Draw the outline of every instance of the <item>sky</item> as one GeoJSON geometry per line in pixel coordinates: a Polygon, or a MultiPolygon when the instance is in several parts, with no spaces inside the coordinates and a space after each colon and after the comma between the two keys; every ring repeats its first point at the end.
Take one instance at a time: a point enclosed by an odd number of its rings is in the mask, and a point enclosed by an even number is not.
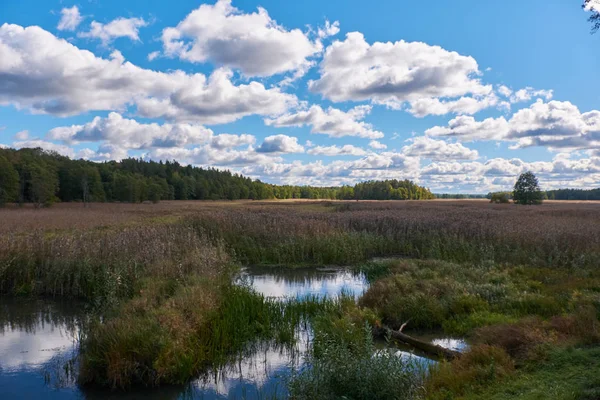
{"type": "Polygon", "coordinates": [[[288,2],[273,0],[158,1],[154,0],[0,0],[0,147],[39,147],[65,155],[99,162],[133,157],[226,169],[274,184],[336,186],[368,180],[410,179],[438,193],[482,193],[510,189],[520,173],[530,170],[538,176],[542,189],[600,187],[600,33],[592,36],[587,18],[600,10],[600,1],[592,0],[584,10],[579,1],[555,0],[454,1],[342,0],[288,2]]]}

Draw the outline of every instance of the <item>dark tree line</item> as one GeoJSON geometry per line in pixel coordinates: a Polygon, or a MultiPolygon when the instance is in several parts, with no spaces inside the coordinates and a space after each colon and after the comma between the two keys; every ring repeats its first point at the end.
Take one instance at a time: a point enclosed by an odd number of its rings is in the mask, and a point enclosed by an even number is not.
{"type": "MultiPolygon", "coordinates": [[[[600,200],[600,188],[596,189],[562,189],[542,191],[542,200],[577,200],[581,201],[590,200],[600,200]]],[[[487,198],[491,200],[500,196],[505,196],[509,199],[513,199],[513,192],[495,192],[493,193],[488,193],[487,198]]]]}
{"type": "Polygon", "coordinates": [[[268,184],[226,171],[185,166],[173,161],[157,162],[131,158],[118,162],[114,161],[99,163],[82,160],[73,160],[53,152],[27,148],[18,150],[10,149],[0,149],[0,205],[8,202],[32,203],[38,207],[49,205],[57,201],[70,202],[136,202],[168,200],[195,200],[282,199],[373,199],[377,200],[398,199],[429,199],[434,198],[430,191],[409,181],[369,181],[352,186],[336,187],[317,187],[268,184]]]}
{"type": "Polygon", "coordinates": [[[546,192],[547,198],[551,200],[600,200],[600,188],[596,189],[585,190],[581,189],[565,189],[551,190],[546,192]]]}
{"type": "Polygon", "coordinates": [[[485,198],[488,196],[481,194],[463,194],[459,193],[455,194],[449,193],[438,193],[440,194],[435,194],[435,197],[439,199],[480,199],[485,198]]]}

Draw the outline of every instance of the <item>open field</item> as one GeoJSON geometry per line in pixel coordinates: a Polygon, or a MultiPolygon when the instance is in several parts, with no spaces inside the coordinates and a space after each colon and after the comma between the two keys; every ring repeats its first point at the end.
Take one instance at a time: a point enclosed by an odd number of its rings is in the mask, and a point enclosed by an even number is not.
{"type": "MultiPolygon", "coordinates": [[[[0,233],[9,233],[28,232],[34,230],[59,230],[86,229],[122,225],[146,219],[159,221],[163,218],[171,221],[183,216],[189,216],[202,211],[225,207],[239,207],[250,206],[255,207],[268,204],[276,209],[280,206],[288,209],[289,205],[318,205],[347,203],[352,204],[373,204],[374,209],[399,210],[426,209],[432,207],[436,210],[440,210],[437,206],[442,205],[454,208],[466,205],[492,210],[504,209],[513,205],[490,204],[487,199],[467,199],[463,200],[441,199],[430,200],[426,202],[416,201],[387,201],[367,200],[355,201],[333,200],[319,201],[304,199],[287,199],[289,200],[255,201],[250,200],[228,201],[162,201],[156,204],[150,203],[92,203],[85,207],[80,203],[59,203],[48,208],[36,209],[29,203],[20,208],[14,205],[0,208],[0,233]]],[[[547,201],[538,209],[534,210],[546,214],[550,212],[572,212],[583,213],[600,209],[600,201],[547,201]]]]}
{"type": "Polygon", "coordinates": [[[552,389],[558,398],[586,399],[600,391],[600,382],[566,377],[565,387],[555,387],[562,376],[556,362],[573,374],[586,374],[583,365],[597,354],[600,334],[600,203],[548,202],[540,206],[500,205],[481,200],[387,201],[162,202],[158,204],[94,204],[86,209],[80,204],[59,204],[49,209],[0,209],[0,291],[3,296],[50,296],[82,299],[94,310],[81,344],[80,384],[126,389],[136,385],[159,385],[185,382],[210,367],[221,364],[256,340],[273,340],[283,345],[292,343],[297,323],[308,320],[315,330],[314,350],[310,356],[310,367],[292,378],[288,386],[295,398],[330,398],[378,390],[379,398],[510,398],[509,387],[526,399],[552,389]],[[338,265],[364,272],[372,285],[360,300],[274,302],[230,282],[240,265],[260,265],[284,267],[338,265]],[[473,346],[461,358],[432,367],[426,378],[413,372],[412,367],[385,353],[374,359],[371,333],[388,327],[396,329],[407,321],[406,333],[435,332],[468,337],[473,346]]]}

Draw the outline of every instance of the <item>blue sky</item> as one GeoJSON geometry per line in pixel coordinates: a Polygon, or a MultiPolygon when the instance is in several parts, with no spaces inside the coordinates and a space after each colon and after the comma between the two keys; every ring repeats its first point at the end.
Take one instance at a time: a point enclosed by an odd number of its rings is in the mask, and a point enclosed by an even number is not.
{"type": "Polygon", "coordinates": [[[577,1],[545,0],[486,2],[472,0],[415,2],[411,1],[218,1],[57,1],[24,0],[0,3],[0,146],[45,148],[73,157],[100,161],[134,156],[229,169],[272,183],[327,185],[351,184],[368,179],[412,179],[438,192],[481,192],[509,189],[518,174],[528,169],[537,173],[544,188],[600,186],[600,35],[590,35],[589,13],[600,11],[600,1],[583,10],[577,1]]]}

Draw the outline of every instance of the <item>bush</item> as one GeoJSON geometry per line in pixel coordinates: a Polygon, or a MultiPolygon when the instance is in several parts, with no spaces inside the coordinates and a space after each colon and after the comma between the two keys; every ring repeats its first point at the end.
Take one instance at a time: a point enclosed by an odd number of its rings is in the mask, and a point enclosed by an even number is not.
{"type": "Polygon", "coordinates": [[[510,193],[504,192],[499,192],[495,193],[491,194],[490,202],[493,203],[499,203],[506,204],[510,202],[510,193]]]}
{"type": "Polygon", "coordinates": [[[449,399],[464,395],[469,390],[482,388],[495,381],[500,380],[512,374],[514,370],[514,365],[508,354],[501,348],[487,345],[473,346],[469,351],[457,359],[449,363],[441,363],[431,368],[431,374],[425,385],[425,389],[428,399],[436,400],[449,399]]]}

